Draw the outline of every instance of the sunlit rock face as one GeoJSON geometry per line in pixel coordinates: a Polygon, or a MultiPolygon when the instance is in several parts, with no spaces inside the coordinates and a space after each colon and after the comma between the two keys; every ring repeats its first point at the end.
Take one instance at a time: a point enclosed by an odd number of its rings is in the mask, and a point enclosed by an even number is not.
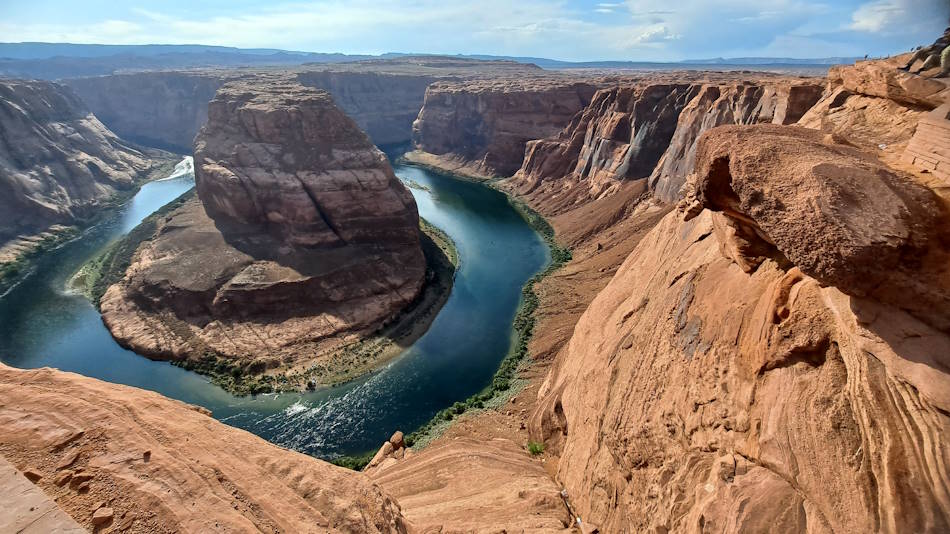
{"type": "Polygon", "coordinates": [[[418,213],[413,198],[397,178],[384,155],[325,92],[303,86],[285,77],[262,77],[224,84],[209,106],[208,121],[195,140],[196,197],[158,222],[154,237],[140,247],[122,283],[112,286],[102,299],[103,318],[115,337],[144,354],[175,359],[195,357],[204,348],[240,360],[265,356],[281,366],[318,355],[323,339],[372,331],[413,301],[423,286],[426,268],[420,242],[418,213]]]}

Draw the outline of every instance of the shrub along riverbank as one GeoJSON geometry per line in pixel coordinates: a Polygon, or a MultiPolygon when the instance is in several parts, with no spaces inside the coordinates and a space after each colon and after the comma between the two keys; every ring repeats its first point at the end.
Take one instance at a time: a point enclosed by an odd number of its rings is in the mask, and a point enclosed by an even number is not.
{"type": "MultiPolygon", "coordinates": [[[[546,268],[534,276],[523,286],[521,300],[513,322],[513,340],[512,345],[489,384],[481,391],[438,412],[425,424],[405,437],[407,446],[424,446],[440,436],[451,424],[455,418],[471,410],[483,409],[504,399],[509,395],[521,364],[528,352],[528,344],[533,334],[536,321],[535,314],[539,305],[539,299],[534,287],[548,275],[558,269],[571,260],[571,251],[556,243],[554,230],[544,217],[521,201],[508,196],[509,201],[527,223],[542,237],[549,249],[551,259],[546,268]]],[[[335,465],[361,471],[375,455],[375,450],[364,454],[340,457],[331,460],[335,465]]]]}

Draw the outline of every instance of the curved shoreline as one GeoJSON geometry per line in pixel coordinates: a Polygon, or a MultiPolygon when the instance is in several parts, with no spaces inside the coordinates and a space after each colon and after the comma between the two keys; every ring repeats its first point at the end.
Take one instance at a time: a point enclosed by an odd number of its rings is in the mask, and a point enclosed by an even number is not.
{"type": "MultiPolygon", "coordinates": [[[[320,364],[272,370],[256,368],[252,362],[241,363],[209,351],[181,359],[170,358],[163,354],[151,354],[134,351],[140,356],[155,360],[167,360],[174,365],[208,377],[212,383],[237,396],[265,393],[297,392],[342,384],[373,372],[395,358],[426,332],[451,293],[459,259],[455,244],[447,234],[420,217],[420,231],[426,262],[426,280],[417,298],[397,315],[376,326],[372,332],[357,339],[332,346],[319,356],[336,363],[336,367],[320,364]],[[356,360],[357,365],[346,365],[356,360]]],[[[156,231],[159,220],[181,206],[195,195],[192,189],[150,215],[131,231],[84,264],[70,280],[70,287],[88,298],[98,310],[102,296],[109,287],[122,281],[133,257],[142,244],[150,240],[156,231]]],[[[119,345],[129,349],[122,341],[112,336],[119,345]]],[[[352,336],[352,332],[343,335],[352,336]]]]}
{"type": "MultiPolygon", "coordinates": [[[[542,215],[507,191],[494,187],[491,180],[484,180],[452,172],[429,164],[417,162],[401,156],[399,163],[420,168],[458,180],[479,184],[504,194],[509,203],[529,226],[542,238],[550,253],[550,259],[547,265],[528,280],[522,288],[520,301],[512,324],[513,334],[512,344],[507,354],[500,363],[490,382],[479,392],[438,412],[427,422],[405,436],[407,447],[424,448],[437,439],[452,425],[457,416],[473,410],[483,410],[500,404],[519,392],[525,384],[517,376],[523,364],[536,322],[535,313],[540,302],[534,288],[539,282],[571,260],[571,251],[557,244],[553,227],[542,215]]],[[[363,454],[344,456],[331,460],[334,464],[354,470],[362,470],[372,459],[377,450],[372,450],[363,454]]]]}

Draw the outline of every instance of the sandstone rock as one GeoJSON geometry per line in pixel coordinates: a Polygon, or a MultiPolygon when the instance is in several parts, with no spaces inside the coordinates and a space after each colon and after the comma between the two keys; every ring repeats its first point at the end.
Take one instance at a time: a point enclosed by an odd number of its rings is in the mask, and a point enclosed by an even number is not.
{"type": "Polygon", "coordinates": [[[400,431],[396,431],[389,440],[389,443],[391,443],[394,449],[398,449],[403,448],[404,444],[404,434],[400,431]]]}
{"type": "Polygon", "coordinates": [[[31,482],[35,483],[42,479],[43,475],[37,471],[31,469],[23,470],[23,475],[31,482]]]}
{"type": "Polygon", "coordinates": [[[92,521],[93,525],[98,526],[108,523],[113,520],[114,513],[112,508],[104,507],[96,509],[92,516],[92,521]]]}
{"type": "MultiPolygon", "coordinates": [[[[722,127],[707,132],[699,142],[696,195],[704,207],[724,214],[738,230],[747,247],[749,242],[756,243],[760,260],[772,244],[779,254],[772,256],[777,260],[787,259],[804,273],[849,295],[872,298],[898,306],[942,330],[950,329],[950,286],[939,265],[945,256],[938,242],[947,227],[936,194],[905,176],[890,170],[875,159],[846,146],[825,144],[822,135],[812,130],[764,125],[752,127],[722,127]]],[[[716,233],[723,243],[723,232],[716,233]]]]}
{"type": "Polygon", "coordinates": [[[281,77],[225,84],[209,107],[209,121],[196,139],[195,162],[199,202],[192,200],[160,222],[153,239],[140,247],[123,282],[110,288],[100,302],[104,321],[118,341],[154,358],[193,358],[210,349],[260,373],[274,366],[306,361],[321,353],[321,343],[344,333],[369,333],[412,301],[422,287],[426,267],[420,244],[417,208],[411,195],[395,176],[385,157],[326,94],[281,77]]]}
{"type": "Polygon", "coordinates": [[[456,158],[471,168],[470,173],[492,176],[511,176],[521,166],[526,144],[529,140],[551,136],[563,128],[579,110],[588,104],[597,88],[592,84],[566,77],[540,76],[454,82],[443,81],[434,83],[427,88],[424,103],[413,126],[413,143],[418,150],[444,157],[456,158]]]}
{"type": "Polygon", "coordinates": [[[896,69],[907,61],[909,55],[903,55],[887,60],[858,61],[853,65],[831,67],[828,76],[829,84],[840,87],[847,91],[885,99],[913,106],[923,106],[933,110],[950,99],[950,88],[945,80],[927,78],[896,69]]]}
{"type": "Polygon", "coordinates": [[[540,464],[534,461],[511,441],[459,439],[435,443],[412,455],[407,454],[406,458],[385,467],[367,470],[369,477],[398,499],[407,518],[422,532],[552,532],[569,531],[570,517],[557,487],[540,464]]]}
{"type": "Polygon", "coordinates": [[[781,124],[794,124],[819,100],[823,88],[816,82],[780,82],[754,82],[731,84],[710,84],[702,86],[695,97],[680,113],[677,126],[668,148],[650,178],[650,185],[655,197],[668,202],[676,200],[680,190],[689,175],[694,170],[696,161],[696,143],[703,132],[719,125],[768,123],[781,124]]]}
{"type": "Polygon", "coordinates": [[[69,88],[52,82],[4,80],[0,82],[0,137],[5,141],[0,147],[0,210],[4,215],[0,225],[0,245],[20,232],[31,232],[44,229],[54,224],[71,224],[89,217],[117,192],[129,189],[156,164],[155,156],[164,161],[168,156],[143,152],[120,139],[100,122],[69,88]]]}
{"type": "Polygon", "coordinates": [[[70,484],[72,487],[76,487],[94,478],[94,474],[90,472],[86,471],[80,471],[71,476],[70,484]]]}
{"type": "MultiPolygon", "coordinates": [[[[727,168],[735,198],[722,189],[707,186],[700,195],[719,213],[706,210],[685,223],[680,212],[670,212],[638,245],[580,319],[540,391],[539,410],[528,425],[534,441],[545,439],[546,452],[559,455],[557,477],[571,496],[572,511],[604,531],[689,531],[701,524],[714,531],[906,531],[939,532],[950,528],[950,503],[943,488],[947,479],[950,390],[950,336],[916,316],[880,298],[860,277],[882,277],[885,268],[920,276],[923,287],[939,287],[938,260],[902,263],[900,249],[927,258],[943,245],[933,242],[934,229],[947,227],[933,210],[933,194],[849,147],[826,146],[820,133],[788,128],[760,126],[714,130],[699,148],[699,176],[711,184],[730,184],[722,176],[727,168]],[[750,240],[775,247],[755,268],[743,270],[721,251],[713,215],[741,222],[750,240]],[[712,143],[720,135],[735,142],[712,143]],[[788,224],[789,232],[768,233],[788,224]],[[865,291],[863,298],[844,291],[865,291]]],[[[933,300],[932,316],[946,316],[947,305],[933,300]]]]}
{"type": "Polygon", "coordinates": [[[70,470],[66,470],[58,474],[54,480],[54,484],[61,487],[67,484],[71,479],[74,473],[70,470]]]}
{"type": "Polygon", "coordinates": [[[364,469],[365,472],[379,465],[391,455],[394,450],[393,444],[389,441],[385,441],[383,444],[371,460],[364,469]]]}
{"type": "Polygon", "coordinates": [[[299,453],[277,447],[245,431],[230,427],[188,408],[186,404],[150,392],[49,369],[21,370],[0,365],[0,437],[5,457],[12,462],[49,454],[44,461],[53,463],[58,458],[45,452],[64,435],[82,428],[95,437],[104,433],[110,438],[101,442],[95,458],[97,483],[87,487],[87,497],[59,499],[62,509],[82,523],[89,521],[90,503],[103,501],[114,510],[141,510],[134,523],[141,531],[195,532],[238,531],[324,532],[406,532],[408,527],[397,503],[364,476],[299,453]],[[130,452],[146,449],[153,451],[149,463],[127,461],[130,452]]]}
{"type": "Polygon", "coordinates": [[[81,451],[78,449],[67,454],[56,466],[56,470],[66,469],[75,463],[78,459],[80,455],[81,451]]]}

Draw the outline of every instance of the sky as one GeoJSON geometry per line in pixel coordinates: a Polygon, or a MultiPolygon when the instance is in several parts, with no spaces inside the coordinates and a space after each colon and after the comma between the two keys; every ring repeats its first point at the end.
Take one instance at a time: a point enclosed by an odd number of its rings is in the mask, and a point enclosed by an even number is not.
{"type": "Polygon", "coordinates": [[[725,57],[786,57],[883,56],[906,51],[915,46],[932,42],[948,24],[950,0],[613,0],[483,0],[462,2],[454,0],[367,1],[133,0],[0,0],[0,42],[32,41],[117,44],[198,44],[360,54],[396,52],[483,54],[542,57],[574,61],[605,60],[642,60],[663,61],[725,57]]]}

